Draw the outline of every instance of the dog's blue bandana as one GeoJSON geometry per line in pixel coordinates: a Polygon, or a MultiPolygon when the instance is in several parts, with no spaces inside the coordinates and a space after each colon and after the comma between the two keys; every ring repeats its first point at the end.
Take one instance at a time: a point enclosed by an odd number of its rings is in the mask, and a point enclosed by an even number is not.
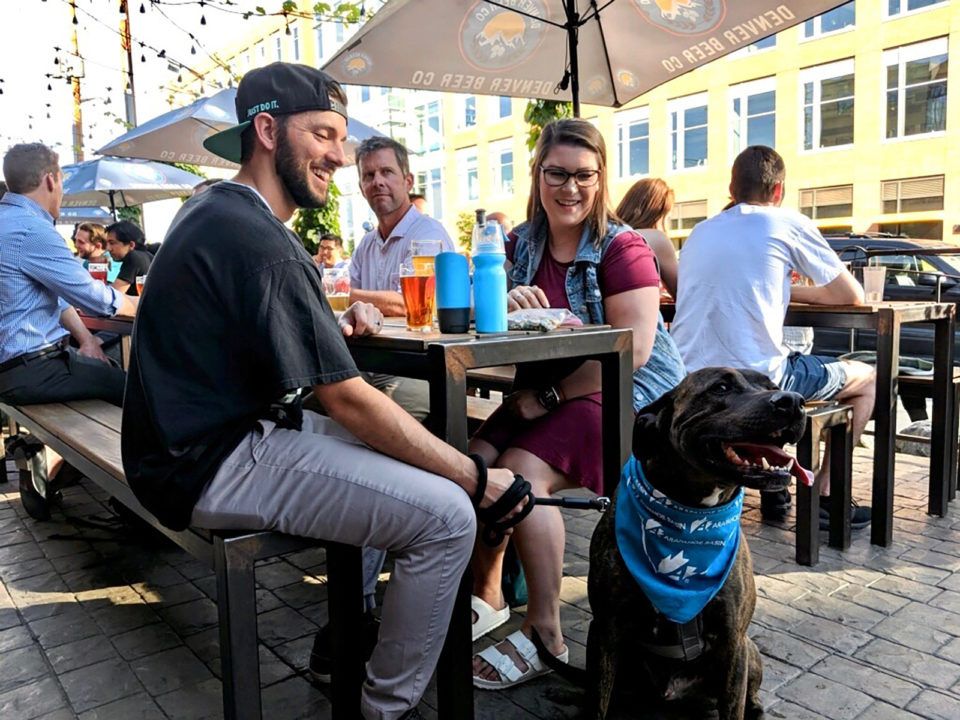
{"type": "Polygon", "coordinates": [[[624,466],[618,491],[615,521],[617,544],[629,570],[655,608],[670,620],[682,624],[694,619],[721,588],[731,570],[739,548],[743,489],[728,503],[712,508],[693,508],[676,503],[654,488],[645,477],[640,462],[632,455],[624,466]]]}

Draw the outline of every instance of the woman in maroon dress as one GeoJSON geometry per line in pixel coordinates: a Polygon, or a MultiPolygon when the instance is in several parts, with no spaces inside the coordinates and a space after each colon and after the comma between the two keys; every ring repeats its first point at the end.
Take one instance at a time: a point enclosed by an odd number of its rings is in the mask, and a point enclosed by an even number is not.
{"type": "MultiPolygon", "coordinates": [[[[659,278],[653,253],[641,235],[619,222],[610,207],[606,182],[606,156],[603,138],[591,123],[581,120],[562,120],[545,127],[535,150],[527,222],[514,229],[507,248],[510,308],[568,308],[584,321],[633,329],[634,403],[635,410],[672,388],[683,376],[683,365],[659,315],[659,278]]],[[[558,361],[518,367],[515,389],[471,441],[471,451],[480,454],[489,465],[509,468],[529,480],[537,497],[580,486],[602,491],[600,364],[558,361]]],[[[501,688],[521,683],[545,672],[529,639],[534,627],[551,653],[564,660],[568,656],[560,625],[559,599],[564,545],[564,524],[557,508],[540,506],[516,526],[513,537],[526,577],[529,596],[528,611],[522,629],[474,657],[474,685],[483,688],[501,688]]],[[[479,543],[474,557],[474,639],[506,621],[510,614],[500,590],[505,542],[493,549],[479,543]]]]}

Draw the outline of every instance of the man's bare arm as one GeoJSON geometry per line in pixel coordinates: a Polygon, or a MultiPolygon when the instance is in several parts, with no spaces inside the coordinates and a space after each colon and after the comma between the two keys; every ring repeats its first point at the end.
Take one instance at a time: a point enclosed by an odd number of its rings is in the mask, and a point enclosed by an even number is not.
{"type": "Polygon", "coordinates": [[[862,305],[864,300],[864,292],[862,287],[856,280],[849,271],[845,270],[827,285],[819,287],[795,286],[791,288],[791,301],[801,303],[827,305],[862,305]]]}
{"type": "Polygon", "coordinates": [[[351,289],[349,302],[366,302],[372,304],[380,310],[384,316],[404,316],[406,312],[402,296],[399,292],[387,291],[375,291],[356,289],[351,289]]]}

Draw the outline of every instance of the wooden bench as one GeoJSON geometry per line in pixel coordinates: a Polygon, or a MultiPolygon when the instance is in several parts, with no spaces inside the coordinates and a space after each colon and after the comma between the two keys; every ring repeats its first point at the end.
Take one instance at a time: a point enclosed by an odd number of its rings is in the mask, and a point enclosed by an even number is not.
{"type": "Polygon", "coordinates": [[[195,527],[179,532],[164,527],[139,503],[125,479],[121,461],[120,427],[122,410],[103,401],[91,400],[28,406],[0,406],[0,410],[19,423],[113,497],[198,560],[212,568],[216,573],[224,717],[228,720],[261,720],[260,680],[254,566],[256,561],[319,545],[326,546],[329,608],[331,642],[333,655],[332,694],[334,720],[354,720],[358,716],[364,659],[352,633],[361,624],[362,610],[361,548],[268,532],[213,532],[195,527]]]}
{"type": "MultiPolygon", "coordinates": [[[[955,367],[951,380],[953,390],[952,405],[948,419],[950,426],[947,432],[947,437],[950,444],[951,480],[948,496],[949,501],[955,499],[958,486],[958,452],[957,445],[960,428],[960,368],[955,367]]],[[[897,376],[898,392],[901,397],[914,397],[926,399],[933,397],[933,375],[917,375],[901,374],[897,376]]],[[[898,433],[896,438],[928,443],[931,439],[898,433]]]]}

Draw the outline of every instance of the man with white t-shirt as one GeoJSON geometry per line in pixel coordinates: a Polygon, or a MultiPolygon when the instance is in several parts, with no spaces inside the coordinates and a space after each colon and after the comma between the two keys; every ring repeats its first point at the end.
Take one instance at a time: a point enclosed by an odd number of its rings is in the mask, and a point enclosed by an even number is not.
{"type": "MultiPolygon", "coordinates": [[[[853,406],[854,438],[857,442],[872,413],[875,393],[875,371],[870,365],[828,357],[790,353],[783,339],[783,321],[790,302],[835,305],[857,305],[863,303],[863,290],[809,219],[798,212],[780,207],[784,197],[785,165],[780,155],[767,146],[750,146],[737,157],[733,165],[730,192],[735,205],[695,227],[683,247],[680,260],[676,314],[671,331],[689,372],[708,366],[746,367],[766,374],[783,389],[800,393],[807,400],[837,399],[853,406]],[[794,270],[812,281],[812,286],[791,286],[791,274],[794,270]]],[[[784,518],[791,499],[788,490],[761,494],[763,518],[777,520],[784,518]]],[[[822,508],[829,510],[829,463],[825,455],[818,472],[822,508]]],[[[870,521],[869,507],[854,507],[852,526],[865,527],[870,521]]]]}

